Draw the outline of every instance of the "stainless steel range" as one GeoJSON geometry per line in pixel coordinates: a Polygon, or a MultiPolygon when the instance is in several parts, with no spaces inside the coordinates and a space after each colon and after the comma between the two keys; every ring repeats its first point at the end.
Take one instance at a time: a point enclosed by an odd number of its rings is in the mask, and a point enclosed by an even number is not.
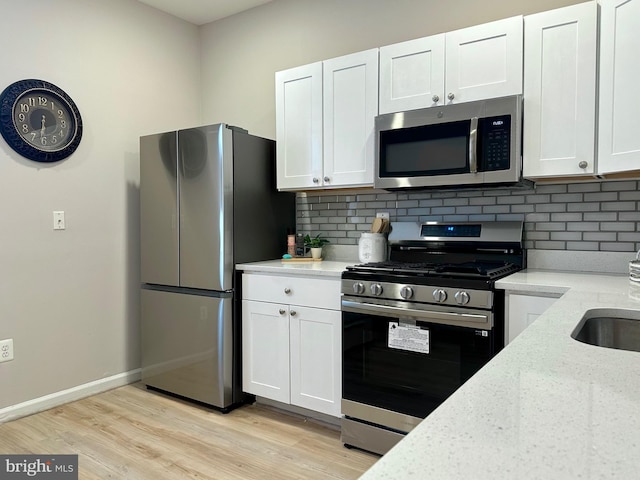
{"type": "Polygon", "coordinates": [[[389,237],[389,261],[349,266],[342,276],[343,391],[342,396],[342,443],[383,455],[504,347],[504,292],[493,287],[496,280],[522,269],[525,264],[522,222],[436,223],[394,222],[389,237]]]}

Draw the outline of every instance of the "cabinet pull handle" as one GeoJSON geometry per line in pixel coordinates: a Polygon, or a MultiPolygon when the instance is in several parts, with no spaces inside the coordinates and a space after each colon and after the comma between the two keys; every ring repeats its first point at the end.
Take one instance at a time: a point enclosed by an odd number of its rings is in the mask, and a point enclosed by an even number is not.
{"type": "Polygon", "coordinates": [[[285,294],[289,294],[291,293],[291,289],[289,288],[285,288],[284,291],[285,294]]]}
{"type": "Polygon", "coordinates": [[[323,180],[324,180],[325,184],[326,183],[330,182],[330,178],[327,176],[325,176],[323,180]]]}
{"type": "Polygon", "coordinates": [[[313,183],[316,184],[320,183],[319,182],[319,179],[316,177],[313,178],[313,183]]]}
{"type": "Polygon", "coordinates": [[[586,161],[580,161],[578,165],[579,167],[579,168],[583,169],[587,168],[588,164],[586,161]]]}
{"type": "Polygon", "coordinates": [[[284,315],[286,312],[287,311],[283,309],[279,309],[279,311],[280,315],[284,315]]]}
{"type": "Polygon", "coordinates": [[[297,312],[293,310],[291,310],[290,313],[291,316],[296,316],[297,312]]]}
{"type": "Polygon", "coordinates": [[[455,97],[454,92],[453,94],[452,92],[448,94],[447,97],[449,100],[453,100],[455,97]]]}
{"type": "Polygon", "coordinates": [[[435,103],[439,102],[440,98],[438,95],[433,95],[432,100],[435,103]]]}

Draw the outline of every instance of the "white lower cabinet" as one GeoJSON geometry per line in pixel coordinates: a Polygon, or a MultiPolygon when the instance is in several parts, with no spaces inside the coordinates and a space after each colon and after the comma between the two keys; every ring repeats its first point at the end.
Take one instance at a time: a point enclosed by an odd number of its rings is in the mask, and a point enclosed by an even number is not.
{"type": "Polygon", "coordinates": [[[507,293],[506,300],[506,317],[505,321],[506,327],[506,343],[510,343],[553,304],[560,296],[536,296],[513,293],[507,293]]]}
{"type": "Polygon", "coordinates": [[[341,336],[340,279],[333,279],[246,274],[243,277],[242,326],[243,391],[283,403],[294,405],[337,417],[341,416],[341,336]]]}

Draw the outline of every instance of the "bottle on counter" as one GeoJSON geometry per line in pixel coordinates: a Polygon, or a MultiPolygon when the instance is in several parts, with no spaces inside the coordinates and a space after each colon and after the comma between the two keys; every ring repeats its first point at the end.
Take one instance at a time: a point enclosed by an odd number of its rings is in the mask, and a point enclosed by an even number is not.
{"type": "Polygon", "coordinates": [[[287,253],[293,257],[296,253],[296,236],[293,234],[288,233],[287,238],[287,253]]]}
{"type": "Polygon", "coordinates": [[[305,254],[304,237],[302,233],[297,233],[295,239],[295,256],[299,257],[303,257],[305,254]]]}

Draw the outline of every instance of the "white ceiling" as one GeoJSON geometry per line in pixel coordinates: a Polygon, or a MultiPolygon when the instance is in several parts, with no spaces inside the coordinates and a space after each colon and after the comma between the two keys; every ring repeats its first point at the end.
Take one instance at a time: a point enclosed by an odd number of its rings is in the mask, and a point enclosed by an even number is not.
{"type": "Polygon", "coordinates": [[[203,25],[214,21],[252,8],[267,3],[273,0],[163,0],[137,0],[142,3],[146,4],[185,20],[196,25],[203,25]]]}

